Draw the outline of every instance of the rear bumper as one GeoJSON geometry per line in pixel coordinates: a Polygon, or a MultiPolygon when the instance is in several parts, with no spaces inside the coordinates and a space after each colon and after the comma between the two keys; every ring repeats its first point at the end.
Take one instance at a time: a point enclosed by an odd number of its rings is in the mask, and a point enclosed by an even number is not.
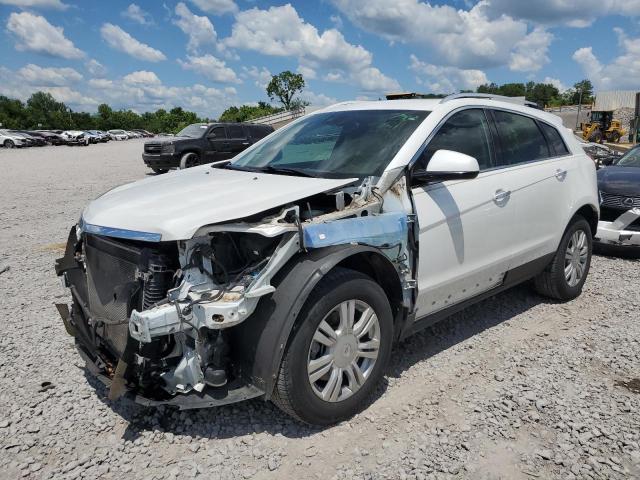
{"type": "Polygon", "coordinates": [[[165,169],[178,168],[180,164],[180,157],[175,154],[151,154],[143,153],[142,156],[144,163],[150,168],[165,169]]]}
{"type": "Polygon", "coordinates": [[[595,242],[605,245],[625,246],[640,247],[640,231],[632,230],[628,229],[629,225],[640,218],[640,208],[634,208],[634,209],[624,212],[615,220],[611,222],[600,220],[595,238],[595,242]]]}

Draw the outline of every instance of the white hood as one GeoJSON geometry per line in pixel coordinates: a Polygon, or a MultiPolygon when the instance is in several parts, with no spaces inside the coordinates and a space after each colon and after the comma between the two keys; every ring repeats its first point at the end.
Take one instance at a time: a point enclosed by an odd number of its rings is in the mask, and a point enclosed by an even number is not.
{"type": "Polygon", "coordinates": [[[357,179],[328,179],[278,175],[220,169],[205,165],[145,179],[115,188],[90,203],[83,212],[83,223],[95,226],[161,235],[161,241],[190,239],[201,226],[241,219],[310,196],[346,186],[357,179]]]}

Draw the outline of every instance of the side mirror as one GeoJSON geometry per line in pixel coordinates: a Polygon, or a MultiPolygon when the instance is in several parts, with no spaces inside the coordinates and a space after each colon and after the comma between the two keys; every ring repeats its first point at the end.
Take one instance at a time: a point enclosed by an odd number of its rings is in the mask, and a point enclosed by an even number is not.
{"type": "Polygon", "coordinates": [[[413,171],[411,175],[412,179],[418,183],[437,182],[451,180],[472,179],[478,176],[479,172],[479,164],[475,158],[462,153],[448,150],[438,150],[433,155],[428,164],[426,169],[418,169],[413,171]]]}

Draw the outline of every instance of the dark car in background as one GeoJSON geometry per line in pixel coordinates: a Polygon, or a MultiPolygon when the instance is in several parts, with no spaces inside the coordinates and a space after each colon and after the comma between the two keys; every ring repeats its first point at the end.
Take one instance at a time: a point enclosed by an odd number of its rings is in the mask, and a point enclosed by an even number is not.
{"type": "Polygon", "coordinates": [[[634,253],[640,252],[640,145],[630,150],[612,165],[599,169],[597,175],[600,200],[600,219],[595,240],[602,245],[632,249],[634,253]]]}
{"type": "Polygon", "coordinates": [[[144,163],[156,173],[163,173],[173,168],[187,168],[199,165],[232,158],[236,155],[274,131],[273,126],[244,123],[196,123],[186,127],[173,137],[160,138],[145,142],[143,156],[144,163]]]}

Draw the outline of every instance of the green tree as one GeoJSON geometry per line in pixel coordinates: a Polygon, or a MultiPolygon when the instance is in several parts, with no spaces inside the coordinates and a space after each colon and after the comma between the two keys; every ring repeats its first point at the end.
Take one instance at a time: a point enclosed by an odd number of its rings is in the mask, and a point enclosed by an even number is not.
{"type": "Polygon", "coordinates": [[[276,99],[281,102],[286,110],[290,110],[292,106],[303,106],[305,102],[295,99],[296,94],[302,91],[305,86],[305,82],[302,75],[287,70],[273,76],[266,89],[267,94],[271,100],[276,99]]]}

